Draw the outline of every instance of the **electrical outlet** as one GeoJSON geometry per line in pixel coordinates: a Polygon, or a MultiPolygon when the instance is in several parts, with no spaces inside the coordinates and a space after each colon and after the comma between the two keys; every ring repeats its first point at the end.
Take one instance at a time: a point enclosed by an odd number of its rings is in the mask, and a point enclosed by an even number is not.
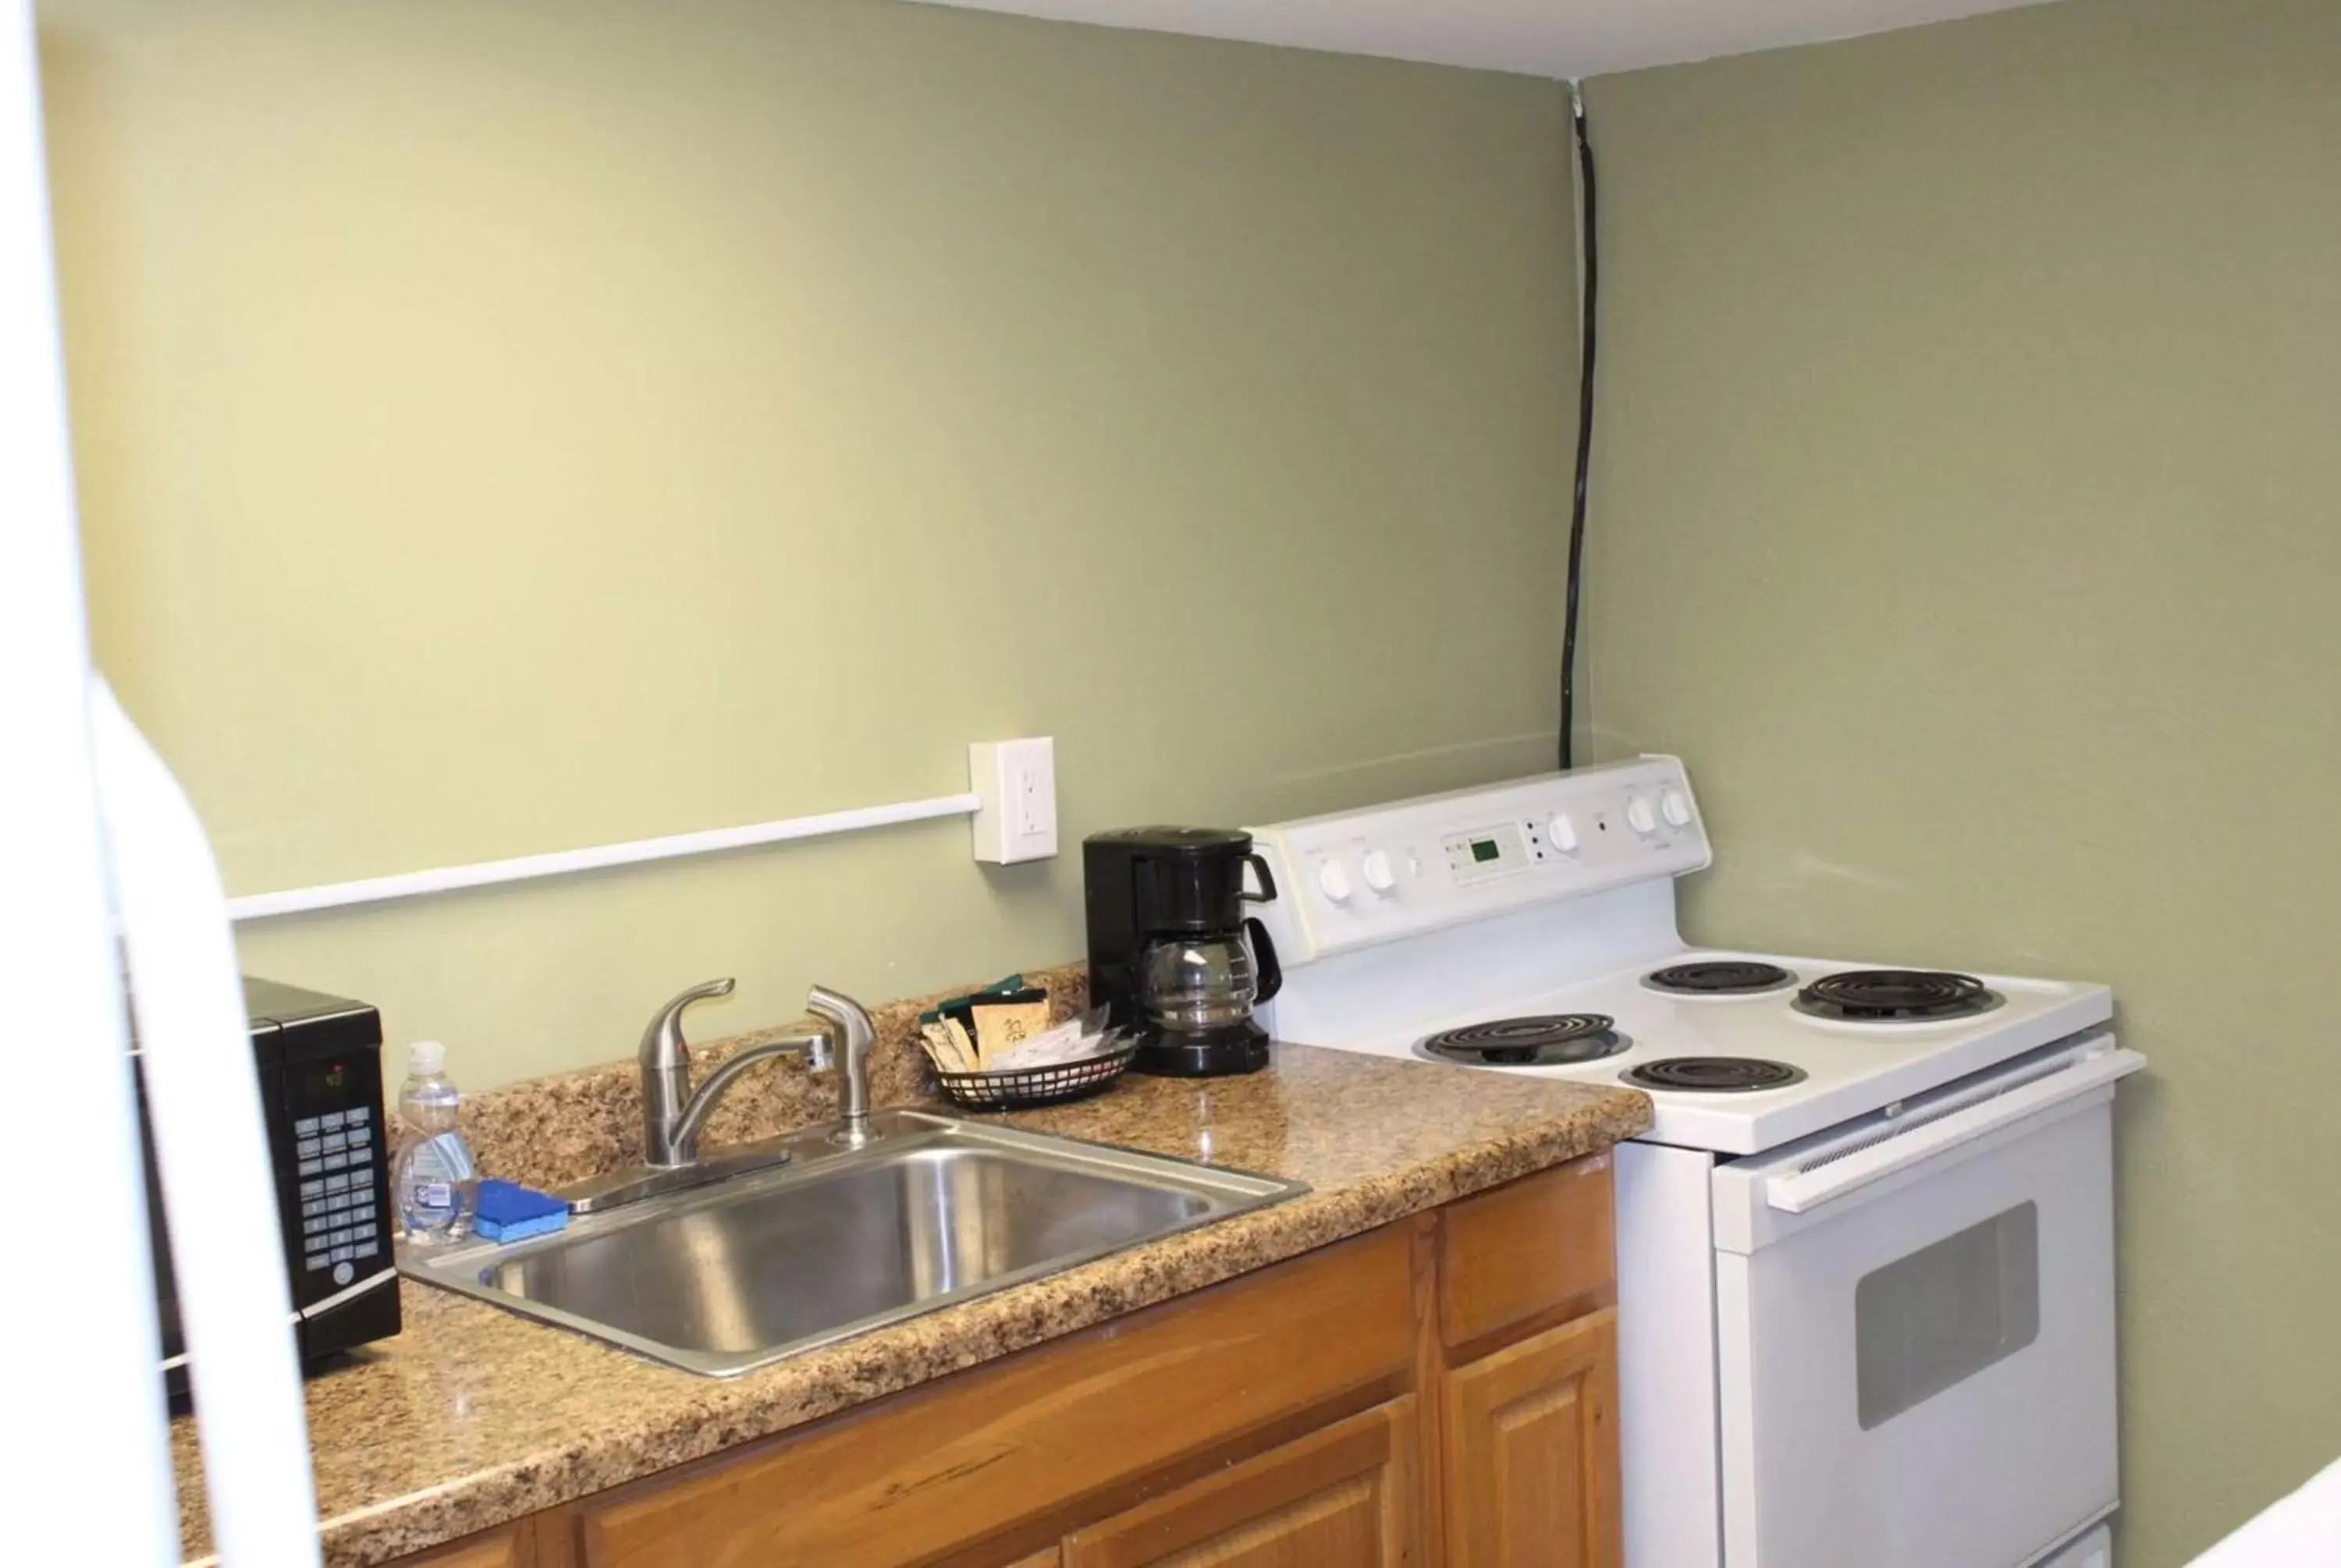
{"type": "Polygon", "coordinates": [[[969,749],[971,790],[982,799],[972,823],[974,858],[981,861],[1011,864],[1053,857],[1058,853],[1053,739],[1041,737],[1005,741],[972,743],[969,749]]]}

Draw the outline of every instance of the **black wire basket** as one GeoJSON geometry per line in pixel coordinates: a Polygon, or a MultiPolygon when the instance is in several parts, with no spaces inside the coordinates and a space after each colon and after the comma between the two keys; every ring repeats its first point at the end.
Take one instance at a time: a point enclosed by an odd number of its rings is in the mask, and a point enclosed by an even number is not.
{"type": "Polygon", "coordinates": [[[977,1111],[1010,1111],[1071,1101],[1103,1090],[1123,1073],[1136,1054],[1136,1041],[1125,1041],[1106,1053],[1066,1063],[987,1072],[958,1073],[936,1069],[934,1076],[943,1096],[958,1107],[977,1111]]]}

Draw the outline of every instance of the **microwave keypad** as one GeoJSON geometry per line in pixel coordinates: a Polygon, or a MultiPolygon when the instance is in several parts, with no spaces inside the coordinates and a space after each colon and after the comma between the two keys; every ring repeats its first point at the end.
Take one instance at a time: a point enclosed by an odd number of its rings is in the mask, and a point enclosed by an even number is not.
{"type": "Polygon", "coordinates": [[[380,1256],[384,1244],[378,1217],[371,1107],[361,1107],[297,1120],[294,1124],[299,1174],[304,1272],[335,1271],[337,1280],[349,1271],[339,1267],[380,1256]]]}

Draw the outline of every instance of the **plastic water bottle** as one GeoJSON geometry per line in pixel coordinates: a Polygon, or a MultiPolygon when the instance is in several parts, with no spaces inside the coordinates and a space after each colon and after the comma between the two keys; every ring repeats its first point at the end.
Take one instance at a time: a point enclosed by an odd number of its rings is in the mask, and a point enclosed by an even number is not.
{"type": "Polygon", "coordinates": [[[428,1245],[455,1239],[469,1232],[476,1201],[478,1180],[473,1156],[458,1127],[459,1092],[443,1073],[444,1047],[440,1042],[425,1039],[410,1047],[407,1076],[399,1098],[400,1146],[392,1174],[393,1187],[406,1237],[410,1245],[428,1245]]]}

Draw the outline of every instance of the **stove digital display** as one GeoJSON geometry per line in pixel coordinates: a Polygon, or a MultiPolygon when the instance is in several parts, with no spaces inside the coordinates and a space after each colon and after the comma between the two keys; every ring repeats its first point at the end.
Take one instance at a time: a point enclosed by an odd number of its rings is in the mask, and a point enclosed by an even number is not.
{"type": "Polygon", "coordinates": [[[1450,878],[1460,886],[1505,877],[1527,868],[1531,859],[1520,828],[1507,824],[1492,824],[1444,834],[1441,839],[1450,878]]]}

